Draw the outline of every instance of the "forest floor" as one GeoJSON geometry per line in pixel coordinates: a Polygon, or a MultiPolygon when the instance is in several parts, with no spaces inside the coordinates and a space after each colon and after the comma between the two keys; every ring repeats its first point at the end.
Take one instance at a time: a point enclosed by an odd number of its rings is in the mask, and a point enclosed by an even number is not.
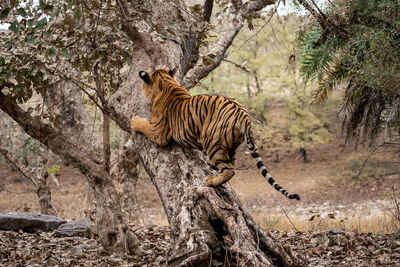
{"type": "MultiPolygon", "coordinates": [[[[307,148],[309,163],[303,163],[295,150],[280,150],[278,161],[275,152],[260,151],[266,165],[276,181],[291,193],[299,193],[301,202],[286,199],[266,182],[259,173],[250,156],[239,151],[237,161],[238,173],[230,182],[245,207],[261,226],[269,230],[297,253],[305,256],[308,266],[363,266],[400,265],[400,223],[396,218],[396,207],[393,196],[400,200],[400,167],[398,155],[387,153],[379,153],[370,157],[364,166],[361,175],[356,177],[370,151],[361,147],[354,149],[347,148],[343,150],[343,140],[336,140],[329,143],[307,148]]],[[[155,188],[147,177],[143,174],[138,182],[136,191],[144,227],[135,227],[136,233],[144,238],[142,245],[145,254],[131,257],[120,255],[107,256],[96,241],[83,238],[55,238],[49,233],[0,232],[0,266],[11,263],[28,265],[32,264],[55,263],[62,265],[91,265],[104,264],[109,265],[156,266],[164,264],[172,243],[168,235],[168,224],[155,188]]],[[[84,211],[88,206],[87,194],[88,190],[87,182],[77,170],[69,166],[62,165],[57,177],[63,187],[61,191],[50,179],[53,203],[58,211],[59,216],[68,219],[77,219],[85,217],[84,211]]],[[[32,186],[22,178],[7,165],[0,165],[0,212],[9,211],[27,211],[38,212],[38,201],[32,186]]]]}

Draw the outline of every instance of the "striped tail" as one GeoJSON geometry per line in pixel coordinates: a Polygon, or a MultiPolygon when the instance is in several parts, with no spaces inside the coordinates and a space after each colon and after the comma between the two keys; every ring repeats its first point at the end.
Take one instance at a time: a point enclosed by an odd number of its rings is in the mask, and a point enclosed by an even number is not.
{"type": "Polygon", "coordinates": [[[283,195],[289,199],[295,199],[300,200],[300,198],[298,194],[290,194],[277,183],[271,176],[268,172],[259,154],[251,132],[251,127],[248,127],[247,134],[246,132],[247,145],[250,151],[251,156],[252,156],[255,161],[257,166],[261,172],[261,173],[264,177],[269,183],[272,186],[278,191],[282,193],[283,195]]]}

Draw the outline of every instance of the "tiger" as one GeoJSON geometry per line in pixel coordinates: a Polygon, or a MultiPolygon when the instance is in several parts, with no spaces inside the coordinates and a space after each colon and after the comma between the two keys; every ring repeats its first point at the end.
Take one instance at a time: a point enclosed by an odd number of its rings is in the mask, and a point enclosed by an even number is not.
{"type": "Polygon", "coordinates": [[[139,76],[143,81],[142,87],[144,95],[153,103],[150,121],[136,116],[131,119],[131,127],[133,131],[143,133],[154,142],[161,146],[166,146],[172,140],[186,148],[194,148],[204,151],[208,158],[208,165],[213,169],[219,171],[218,175],[207,175],[204,180],[208,186],[217,187],[229,181],[235,174],[235,156],[237,148],[245,141],[252,157],[264,178],[278,191],[289,199],[301,200],[298,194],[290,194],[277,183],[268,172],[259,154],[252,132],[252,121],[246,109],[234,99],[225,96],[209,95],[197,95],[191,96],[188,90],[181,86],[174,77],[175,70],[160,69],[150,72],[140,71],[139,76]]]}

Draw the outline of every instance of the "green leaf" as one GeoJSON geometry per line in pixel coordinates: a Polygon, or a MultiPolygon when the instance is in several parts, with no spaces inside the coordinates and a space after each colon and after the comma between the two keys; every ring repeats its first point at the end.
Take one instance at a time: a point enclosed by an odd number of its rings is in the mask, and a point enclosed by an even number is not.
{"type": "Polygon", "coordinates": [[[35,20],[33,19],[29,19],[28,22],[29,27],[33,27],[35,24],[35,20]]]}
{"type": "Polygon", "coordinates": [[[42,28],[46,26],[47,24],[47,19],[45,18],[43,18],[37,22],[37,28],[41,29],[42,28]]]}
{"type": "Polygon", "coordinates": [[[6,18],[7,18],[8,15],[11,9],[9,8],[4,8],[6,9],[2,9],[0,15],[0,19],[2,20],[6,18]]]}
{"type": "Polygon", "coordinates": [[[45,5],[42,9],[44,13],[48,14],[52,12],[53,10],[53,5],[47,5],[49,4],[45,5]]]}
{"type": "Polygon", "coordinates": [[[36,43],[36,40],[33,38],[31,38],[26,41],[28,44],[32,44],[36,43]]]}
{"type": "Polygon", "coordinates": [[[177,29],[181,28],[177,25],[173,23],[169,23],[168,26],[169,27],[176,29],[177,29]]]}
{"type": "Polygon", "coordinates": [[[27,16],[27,12],[23,9],[25,8],[18,8],[17,10],[18,14],[20,14],[22,16],[26,17],[27,16]]]}
{"type": "Polygon", "coordinates": [[[80,10],[77,8],[74,10],[74,15],[76,18],[80,18],[81,14],[80,10]]]}
{"type": "Polygon", "coordinates": [[[39,6],[43,9],[46,4],[43,0],[40,0],[39,2],[39,6]]]}
{"type": "Polygon", "coordinates": [[[70,56],[70,55],[67,49],[66,48],[62,48],[61,51],[61,55],[63,55],[65,57],[69,58],[70,56]]]}
{"type": "Polygon", "coordinates": [[[15,21],[9,26],[9,30],[10,30],[16,34],[18,33],[18,26],[17,21],[15,21]]]}
{"type": "Polygon", "coordinates": [[[5,59],[2,57],[0,57],[0,66],[6,65],[5,64],[5,59]]]}
{"type": "Polygon", "coordinates": [[[48,54],[50,57],[54,56],[56,52],[55,48],[51,48],[48,52],[48,54]]]}

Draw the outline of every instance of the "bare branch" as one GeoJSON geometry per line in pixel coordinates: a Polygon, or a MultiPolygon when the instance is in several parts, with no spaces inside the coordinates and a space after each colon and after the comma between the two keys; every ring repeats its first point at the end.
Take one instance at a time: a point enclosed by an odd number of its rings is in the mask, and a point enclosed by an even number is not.
{"type": "Polygon", "coordinates": [[[210,22],[210,20],[212,13],[214,0],[206,0],[203,6],[203,20],[207,22],[210,22]]]}
{"type": "Polygon", "coordinates": [[[110,157],[111,153],[110,142],[110,119],[108,115],[107,114],[103,114],[103,167],[107,173],[110,169],[110,157]]]}
{"type": "MultiPolygon", "coordinates": [[[[228,63],[233,64],[234,66],[247,73],[251,73],[253,75],[255,82],[257,90],[256,95],[256,96],[263,91],[260,85],[257,73],[257,71],[256,70],[243,66],[245,65],[244,63],[240,64],[239,64],[227,59],[224,59],[222,60],[228,63]]],[[[248,83],[248,91],[250,97],[250,88],[248,83]]]]}
{"type": "Polygon", "coordinates": [[[329,23],[324,15],[318,12],[312,7],[310,3],[309,3],[305,0],[298,0],[301,5],[316,19],[323,29],[325,29],[327,28],[329,23]]]}
{"type": "Polygon", "coordinates": [[[240,30],[243,26],[247,17],[259,11],[268,5],[274,4],[276,0],[261,0],[257,1],[252,1],[242,5],[237,11],[234,16],[231,16],[227,22],[225,22],[221,31],[223,33],[220,37],[217,42],[211,45],[213,48],[209,53],[198,60],[192,69],[188,71],[183,80],[182,85],[189,89],[196,85],[199,80],[206,77],[210,72],[220,65],[221,62],[224,57],[227,50],[240,30]]]}
{"type": "Polygon", "coordinates": [[[85,83],[81,81],[68,77],[64,77],[65,79],[70,81],[74,84],[87,95],[100,110],[104,112],[103,110],[103,106],[98,103],[98,102],[93,95],[92,95],[84,88],[86,87],[97,92],[97,89],[88,85],[85,83]]]}
{"type": "Polygon", "coordinates": [[[253,71],[251,70],[250,69],[245,67],[244,64],[239,64],[230,60],[226,59],[224,59],[222,60],[233,65],[241,70],[245,72],[250,73],[253,71]]]}
{"type": "MultiPolygon", "coordinates": [[[[110,119],[108,115],[103,112],[103,167],[107,173],[110,169],[110,153],[111,155],[110,146],[110,119]]],[[[96,88],[97,94],[103,106],[107,106],[107,102],[105,98],[105,92],[103,86],[102,80],[99,74],[98,69],[98,65],[96,64],[93,69],[96,88]]]]}
{"type": "Polygon", "coordinates": [[[251,36],[246,40],[243,43],[239,48],[239,50],[250,40],[256,36],[265,28],[267,24],[270,24],[270,22],[273,16],[276,14],[280,1],[278,3],[272,12],[270,16],[266,22],[259,28],[261,29],[258,29],[256,33],[251,36]]]}
{"type": "Polygon", "coordinates": [[[97,92],[97,89],[81,81],[74,79],[70,77],[63,77],[66,79],[70,81],[80,88],[96,105],[103,113],[104,114],[108,115],[120,128],[129,133],[131,133],[131,129],[129,125],[129,121],[123,116],[116,112],[115,107],[109,105],[107,100],[103,99],[102,104],[102,105],[96,100],[94,96],[89,93],[85,88],[86,87],[97,92]]]}

